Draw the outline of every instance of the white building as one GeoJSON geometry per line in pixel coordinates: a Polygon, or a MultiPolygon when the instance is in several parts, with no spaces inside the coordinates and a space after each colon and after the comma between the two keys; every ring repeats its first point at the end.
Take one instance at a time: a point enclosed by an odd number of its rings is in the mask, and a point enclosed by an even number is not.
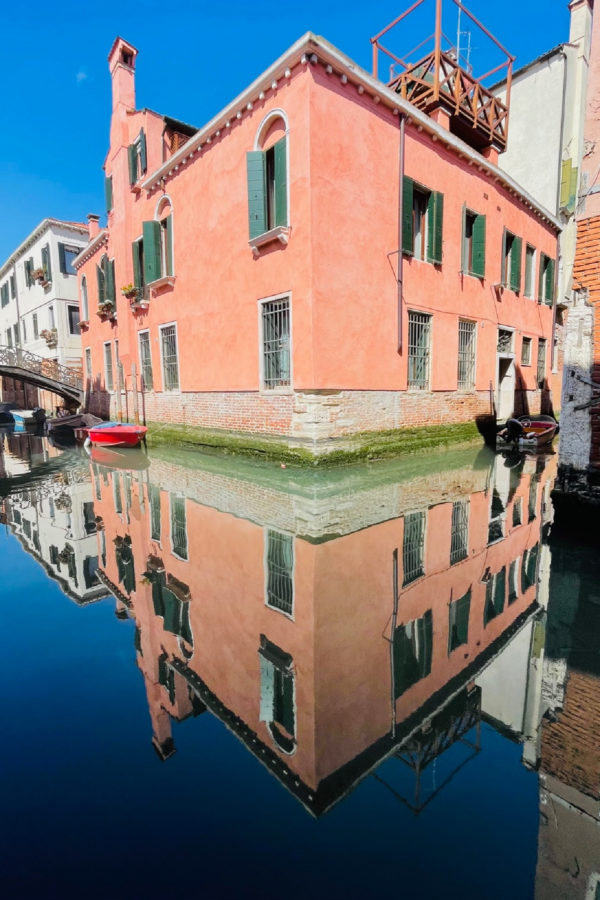
{"type": "MultiPolygon", "coordinates": [[[[47,218],[42,221],[0,267],[0,346],[19,347],[35,354],[75,368],[81,368],[81,341],[79,325],[79,304],[76,272],[71,263],[88,241],[88,225],[47,218]]],[[[25,392],[22,384],[8,378],[2,378],[2,398],[6,401],[13,400],[21,405],[41,405],[50,408],[56,404],[53,395],[36,396],[36,389],[29,386],[25,392]]]]}

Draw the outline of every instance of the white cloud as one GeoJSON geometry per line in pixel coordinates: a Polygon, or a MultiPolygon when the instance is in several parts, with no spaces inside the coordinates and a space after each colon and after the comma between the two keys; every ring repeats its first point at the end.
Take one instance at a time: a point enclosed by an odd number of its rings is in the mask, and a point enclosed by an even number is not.
{"type": "Polygon", "coordinates": [[[81,70],[76,73],[76,79],[77,83],[80,83],[86,80],[88,77],[87,73],[83,70],[81,70]]]}

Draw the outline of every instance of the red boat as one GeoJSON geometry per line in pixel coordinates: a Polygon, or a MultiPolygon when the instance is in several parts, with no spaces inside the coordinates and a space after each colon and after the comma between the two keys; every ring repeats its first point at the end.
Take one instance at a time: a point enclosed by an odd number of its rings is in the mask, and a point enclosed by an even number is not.
{"type": "Polygon", "coordinates": [[[103,422],[87,429],[88,437],[92,444],[115,447],[137,447],[141,442],[147,432],[147,428],[143,426],[125,424],[114,422],[103,422]]]}

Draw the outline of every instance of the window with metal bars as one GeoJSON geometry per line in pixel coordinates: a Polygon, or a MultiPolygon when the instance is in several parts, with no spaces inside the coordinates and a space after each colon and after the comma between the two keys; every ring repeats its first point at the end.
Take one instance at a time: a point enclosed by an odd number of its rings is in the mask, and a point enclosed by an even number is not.
{"type": "Polygon", "coordinates": [[[405,515],[404,520],[403,559],[403,587],[425,574],[424,573],[424,550],[425,528],[425,512],[417,512],[405,515]]]}
{"type": "Polygon", "coordinates": [[[472,390],[475,385],[476,343],[476,325],[474,322],[459,320],[458,372],[458,390],[472,390]]]}
{"type": "Polygon", "coordinates": [[[408,318],[409,331],[408,338],[408,388],[423,390],[429,388],[430,349],[431,315],[409,311],[408,318]]]}
{"type": "Polygon", "coordinates": [[[279,299],[262,303],[262,320],[263,387],[267,389],[289,386],[291,382],[290,373],[290,300],[288,296],[279,299]]]}
{"type": "Polygon", "coordinates": [[[176,325],[168,325],[160,328],[163,375],[163,390],[168,391],[179,390],[179,373],[176,325]]]}
{"type": "Polygon", "coordinates": [[[469,514],[469,500],[463,500],[454,502],[452,512],[451,544],[450,563],[452,565],[466,558],[468,554],[468,536],[469,514]]]}
{"type": "Polygon", "coordinates": [[[139,335],[140,370],[143,381],[143,386],[144,390],[153,390],[153,379],[151,353],[150,338],[149,331],[141,331],[139,335]]]}
{"type": "Polygon", "coordinates": [[[545,379],[546,361],[546,339],[538,338],[537,379],[538,389],[544,388],[545,379]]]}
{"type": "Polygon", "coordinates": [[[105,382],[106,390],[110,391],[114,390],[113,366],[111,342],[104,343],[105,378],[105,382]]]}
{"type": "Polygon", "coordinates": [[[276,531],[269,530],[267,534],[267,554],[266,558],[267,570],[267,605],[283,612],[291,616],[293,612],[293,566],[294,562],[293,545],[293,537],[276,531]]]}
{"type": "Polygon", "coordinates": [[[180,558],[186,560],[188,559],[187,522],[185,497],[171,495],[171,541],[173,553],[180,558]]]}

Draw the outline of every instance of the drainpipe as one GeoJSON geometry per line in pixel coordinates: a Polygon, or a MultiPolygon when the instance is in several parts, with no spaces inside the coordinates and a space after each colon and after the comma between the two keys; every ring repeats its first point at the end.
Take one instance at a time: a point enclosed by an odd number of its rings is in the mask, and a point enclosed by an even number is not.
{"type": "Polygon", "coordinates": [[[400,120],[399,176],[398,203],[398,252],[397,275],[397,352],[401,355],[403,347],[403,311],[402,304],[403,282],[403,253],[402,249],[403,215],[403,185],[405,161],[405,115],[401,113],[400,120]]]}

